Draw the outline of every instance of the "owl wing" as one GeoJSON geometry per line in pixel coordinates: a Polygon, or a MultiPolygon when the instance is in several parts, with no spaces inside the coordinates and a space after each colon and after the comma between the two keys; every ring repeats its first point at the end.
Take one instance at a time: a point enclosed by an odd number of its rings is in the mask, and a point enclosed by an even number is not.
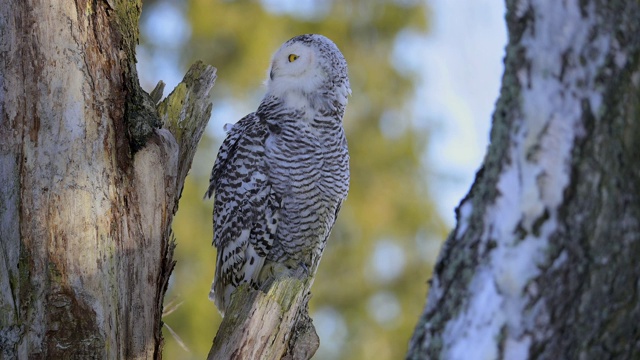
{"type": "Polygon", "coordinates": [[[215,276],[210,297],[221,310],[225,309],[231,294],[236,287],[245,282],[254,284],[272,246],[278,224],[281,204],[281,198],[275,192],[269,181],[265,156],[265,142],[269,134],[266,125],[254,114],[250,114],[235,124],[229,132],[219,151],[211,175],[209,188],[205,196],[210,196],[215,193],[214,208],[214,244],[218,251],[215,276]]]}

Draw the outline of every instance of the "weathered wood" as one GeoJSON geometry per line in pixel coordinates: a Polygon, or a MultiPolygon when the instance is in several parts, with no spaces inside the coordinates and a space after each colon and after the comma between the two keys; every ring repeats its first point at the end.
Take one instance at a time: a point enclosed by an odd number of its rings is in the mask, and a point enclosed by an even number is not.
{"type": "Polygon", "coordinates": [[[0,357],[9,359],[56,358],[161,358],[161,318],[163,298],[173,264],[170,226],[194,151],[210,115],[209,91],[215,82],[215,69],[196,63],[177,90],[163,104],[178,104],[160,116],[151,97],[140,89],[135,68],[135,47],[138,37],[137,25],[141,1],[38,1],[6,0],[0,8],[0,200],[0,357]]]}
{"type": "MultiPolygon", "coordinates": [[[[216,80],[216,69],[199,61],[192,65],[182,81],[165,100],[158,105],[158,110],[163,127],[168,130],[177,141],[178,145],[179,162],[177,169],[177,174],[179,181],[177,185],[178,195],[182,190],[185,179],[190,168],[195,152],[211,113],[212,103],[208,100],[210,91],[216,80]]],[[[175,214],[177,207],[177,201],[173,209],[175,214]]]]}
{"type": "Polygon", "coordinates": [[[312,277],[301,280],[294,278],[288,277],[275,281],[266,293],[260,290],[254,290],[245,284],[238,288],[232,296],[231,303],[221,324],[208,356],[208,360],[229,359],[277,359],[306,360],[311,358],[319,346],[319,340],[308,313],[309,290],[312,283],[312,277]]]}
{"type": "Polygon", "coordinates": [[[638,167],[640,132],[640,1],[560,1],[507,1],[507,20],[509,35],[501,93],[494,115],[489,152],[470,192],[457,209],[457,225],[446,242],[434,271],[426,306],[410,344],[408,359],[635,359],[640,358],[640,266],[640,171],[638,167]]]}

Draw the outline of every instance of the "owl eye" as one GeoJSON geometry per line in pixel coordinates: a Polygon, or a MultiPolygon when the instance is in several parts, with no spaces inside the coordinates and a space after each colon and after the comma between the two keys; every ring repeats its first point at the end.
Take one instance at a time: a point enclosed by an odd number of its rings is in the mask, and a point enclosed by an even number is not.
{"type": "Polygon", "coordinates": [[[299,56],[295,54],[289,54],[288,56],[288,60],[289,62],[293,62],[299,58],[299,56]]]}

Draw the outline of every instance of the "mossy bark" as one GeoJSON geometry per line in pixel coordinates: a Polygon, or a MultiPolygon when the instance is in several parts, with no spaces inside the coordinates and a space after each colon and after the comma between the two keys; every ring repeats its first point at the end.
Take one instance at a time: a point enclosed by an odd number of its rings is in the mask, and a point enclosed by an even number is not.
{"type": "Polygon", "coordinates": [[[180,103],[183,111],[159,112],[153,100],[140,88],[136,72],[135,57],[141,1],[61,1],[39,2],[7,0],[0,9],[0,193],[0,358],[160,358],[162,345],[161,320],[163,298],[173,265],[171,225],[185,177],[211,110],[208,95],[215,80],[215,69],[199,63],[192,67],[181,86],[187,90],[169,96],[160,108],[172,103],[180,103]]]}

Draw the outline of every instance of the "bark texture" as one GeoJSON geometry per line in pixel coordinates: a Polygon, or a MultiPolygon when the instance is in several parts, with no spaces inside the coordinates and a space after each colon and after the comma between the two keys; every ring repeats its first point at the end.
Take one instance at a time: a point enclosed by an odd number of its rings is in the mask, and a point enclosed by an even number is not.
{"type": "Polygon", "coordinates": [[[161,358],[162,302],[173,263],[170,226],[193,154],[210,114],[209,92],[215,80],[215,69],[201,64],[194,65],[178,88],[157,109],[151,97],[139,88],[135,64],[135,46],[138,41],[138,21],[142,1],[109,0],[101,1],[61,1],[6,0],[0,7],[0,206],[0,358],[15,359],[62,358],[161,358]]]}
{"type": "Polygon", "coordinates": [[[640,1],[572,0],[567,1],[521,0],[507,2],[507,22],[509,34],[501,93],[495,110],[489,150],[470,192],[457,209],[457,225],[447,240],[436,265],[426,306],[410,344],[407,359],[464,359],[468,358],[519,359],[640,359],[640,269],[637,265],[640,249],[640,117],[640,1]]]}
{"type": "Polygon", "coordinates": [[[235,290],[232,296],[231,303],[219,328],[208,356],[208,360],[228,359],[305,360],[311,359],[319,347],[319,340],[308,311],[309,291],[313,281],[312,276],[302,280],[290,277],[286,277],[275,281],[266,292],[251,289],[248,285],[244,285],[235,290]]]}

